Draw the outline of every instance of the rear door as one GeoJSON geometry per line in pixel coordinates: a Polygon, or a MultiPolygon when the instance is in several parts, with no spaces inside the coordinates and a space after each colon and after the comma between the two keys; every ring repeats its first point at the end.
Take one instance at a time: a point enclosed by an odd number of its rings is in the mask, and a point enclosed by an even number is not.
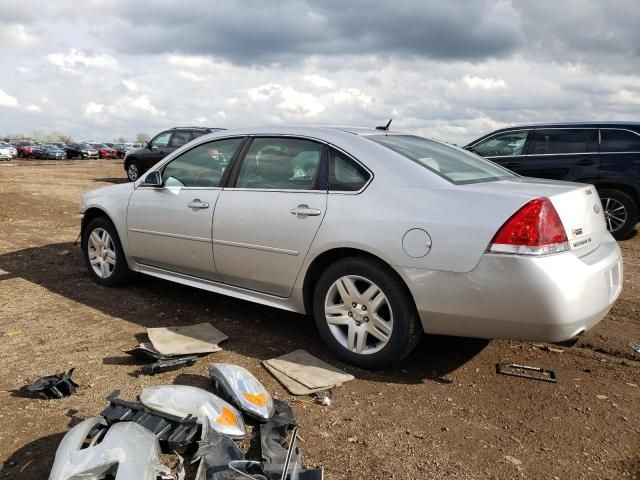
{"type": "Polygon", "coordinates": [[[631,183],[636,183],[636,179],[640,178],[640,132],[629,129],[615,128],[600,128],[600,152],[601,164],[600,175],[601,179],[606,181],[613,180],[624,184],[631,183]]]}
{"type": "Polygon", "coordinates": [[[326,148],[324,144],[302,138],[282,137],[254,137],[242,160],[234,165],[229,187],[225,187],[218,200],[213,227],[213,246],[217,270],[225,283],[282,297],[289,296],[306,255],[325,215],[327,200],[326,148]]]}
{"type": "Polygon", "coordinates": [[[482,140],[475,144],[469,147],[471,151],[505,167],[517,173],[521,173],[522,163],[524,159],[530,136],[532,130],[526,129],[517,129],[498,133],[482,140]]]}
{"type": "Polygon", "coordinates": [[[598,130],[594,128],[536,128],[526,156],[518,173],[524,176],[589,183],[596,182],[599,174],[600,158],[598,150],[598,130]]]}

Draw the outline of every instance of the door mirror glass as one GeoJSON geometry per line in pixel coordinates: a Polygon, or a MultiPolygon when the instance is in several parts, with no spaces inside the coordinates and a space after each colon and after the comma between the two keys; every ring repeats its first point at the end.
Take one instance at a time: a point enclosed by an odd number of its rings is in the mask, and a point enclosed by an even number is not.
{"type": "Polygon", "coordinates": [[[142,184],[142,186],[153,187],[161,187],[162,185],[162,178],[160,172],[156,171],[150,171],[146,176],[142,184]]]}

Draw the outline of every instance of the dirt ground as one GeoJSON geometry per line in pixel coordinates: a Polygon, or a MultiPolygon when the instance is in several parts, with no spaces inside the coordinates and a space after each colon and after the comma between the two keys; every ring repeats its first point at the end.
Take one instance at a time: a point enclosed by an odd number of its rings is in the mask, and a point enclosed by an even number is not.
{"type": "Polygon", "coordinates": [[[325,351],[309,318],[142,276],[126,289],[97,287],[86,272],[79,249],[72,245],[79,232],[80,218],[76,211],[82,191],[125,180],[121,163],[114,161],[75,161],[53,162],[15,161],[0,164],[0,479],[47,479],[57,445],[70,426],[103,410],[106,395],[117,389],[125,399],[134,399],[143,386],[176,383],[207,387],[206,366],[211,361],[234,362],[251,370],[276,397],[291,403],[299,423],[307,465],[325,467],[327,479],[513,479],[607,479],[640,478],[640,356],[627,344],[640,341],[640,235],[621,242],[625,260],[624,293],[606,319],[562,354],[529,343],[426,336],[413,354],[399,365],[381,372],[364,371],[342,364],[325,351]],[[147,327],[189,324],[207,320],[231,337],[222,351],[201,359],[192,367],[151,377],[135,375],[140,365],[120,350],[134,345],[147,327]],[[330,407],[321,406],[304,397],[296,401],[259,365],[262,360],[302,348],[353,374],[357,379],[339,388],[330,407]],[[76,367],[75,380],[82,386],[75,396],[53,401],[24,398],[16,392],[27,380],[76,367]],[[560,380],[555,384],[497,375],[495,363],[512,362],[552,368],[560,380]]]}

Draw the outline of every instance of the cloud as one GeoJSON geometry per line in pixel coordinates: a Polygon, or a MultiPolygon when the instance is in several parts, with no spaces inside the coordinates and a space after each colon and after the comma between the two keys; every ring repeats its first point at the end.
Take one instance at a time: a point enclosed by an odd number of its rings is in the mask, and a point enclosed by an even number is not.
{"type": "Polygon", "coordinates": [[[118,68],[118,61],[113,57],[107,54],[91,55],[75,49],[71,49],[68,53],[53,53],[45,56],[49,63],[58,67],[63,71],[75,74],[80,74],[88,69],[94,68],[99,69],[114,69],[118,68]]]}
{"type": "Polygon", "coordinates": [[[501,79],[483,78],[475,76],[466,75],[463,77],[463,81],[469,88],[473,89],[477,88],[487,90],[499,88],[503,88],[507,85],[505,81],[501,79]]]}
{"type": "Polygon", "coordinates": [[[42,112],[42,108],[37,105],[33,104],[26,106],[26,110],[30,112],[36,113],[40,113],[42,112]]]}
{"type": "Polygon", "coordinates": [[[0,89],[0,107],[14,107],[18,106],[18,102],[17,98],[5,92],[4,90],[0,89]]]}

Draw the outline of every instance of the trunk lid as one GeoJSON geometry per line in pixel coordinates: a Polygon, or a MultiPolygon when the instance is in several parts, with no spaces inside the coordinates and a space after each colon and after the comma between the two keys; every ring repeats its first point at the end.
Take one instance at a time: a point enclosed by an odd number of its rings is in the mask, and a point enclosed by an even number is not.
{"type": "Polygon", "coordinates": [[[572,251],[579,256],[583,256],[596,249],[608,233],[606,227],[602,205],[596,189],[593,185],[521,177],[513,179],[494,182],[481,183],[462,186],[466,189],[481,191],[491,190],[495,193],[522,198],[522,205],[533,199],[541,197],[548,197],[556,210],[562,222],[572,251]]]}

